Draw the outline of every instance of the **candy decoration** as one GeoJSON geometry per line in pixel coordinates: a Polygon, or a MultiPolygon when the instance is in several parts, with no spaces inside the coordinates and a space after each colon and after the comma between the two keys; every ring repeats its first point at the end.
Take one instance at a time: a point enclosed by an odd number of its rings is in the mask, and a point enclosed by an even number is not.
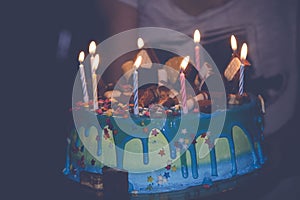
{"type": "Polygon", "coordinates": [[[224,75],[228,81],[231,81],[234,77],[234,76],[237,72],[238,71],[240,66],[241,66],[241,62],[239,58],[238,57],[234,57],[228,65],[226,69],[225,70],[224,75]]]}

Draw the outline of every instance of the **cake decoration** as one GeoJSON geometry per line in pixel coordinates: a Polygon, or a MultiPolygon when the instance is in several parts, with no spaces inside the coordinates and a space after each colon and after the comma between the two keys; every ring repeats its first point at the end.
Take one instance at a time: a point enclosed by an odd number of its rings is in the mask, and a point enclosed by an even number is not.
{"type": "Polygon", "coordinates": [[[238,71],[241,65],[241,62],[239,58],[238,57],[234,57],[229,64],[226,69],[224,73],[224,74],[228,81],[231,81],[235,75],[238,71]]]}
{"type": "Polygon", "coordinates": [[[144,68],[150,69],[152,66],[152,61],[148,54],[146,50],[143,49],[144,45],[144,42],[142,38],[138,38],[137,43],[138,47],[140,50],[137,55],[137,57],[141,56],[143,58],[141,63],[141,67],[144,68]]]}
{"type": "MultiPolygon", "coordinates": [[[[102,190],[105,186],[103,177],[108,175],[115,169],[127,182],[126,189],[134,195],[182,190],[194,186],[201,186],[207,189],[214,186],[217,181],[226,180],[252,172],[261,167],[265,161],[261,145],[262,141],[264,102],[261,94],[257,97],[244,91],[244,74],[240,67],[248,65],[246,58],[247,54],[242,53],[241,60],[236,54],[236,48],[233,44],[234,55],[231,62],[223,74],[228,81],[236,81],[232,79],[240,69],[239,90],[238,94],[209,90],[202,86],[209,83],[209,79],[217,75],[213,61],[202,59],[203,65],[199,68],[200,50],[195,47],[195,64],[189,56],[184,57],[176,55],[168,59],[164,66],[158,70],[159,82],[139,86],[138,68],[143,65],[145,55],[141,46],[139,53],[134,62],[130,61],[125,62],[122,67],[127,83],[117,84],[100,95],[96,93],[94,82],[97,78],[96,71],[100,61],[100,55],[96,53],[96,47],[91,53],[92,79],[92,99],[87,103],[84,96],[84,102],[75,102],[72,112],[76,129],[69,134],[67,141],[66,163],[63,171],[65,175],[72,179],[97,190],[102,190]],[[225,106],[220,103],[223,95],[225,96],[225,106]],[[218,124],[221,128],[217,129],[214,124],[218,124]],[[194,83],[200,81],[199,85],[194,83]]],[[[86,80],[82,79],[82,89],[86,80]]]]}

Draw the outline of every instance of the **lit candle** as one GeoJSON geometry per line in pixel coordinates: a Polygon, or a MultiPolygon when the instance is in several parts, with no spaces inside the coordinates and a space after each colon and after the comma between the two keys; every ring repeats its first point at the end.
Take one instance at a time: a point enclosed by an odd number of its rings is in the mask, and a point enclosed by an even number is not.
{"type": "Polygon", "coordinates": [[[234,35],[231,35],[231,47],[233,52],[232,56],[235,57],[237,56],[236,49],[237,51],[237,41],[234,35]]]}
{"type": "Polygon", "coordinates": [[[91,55],[90,60],[91,68],[91,72],[93,75],[93,67],[92,66],[94,57],[96,50],[96,43],[93,41],[92,41],[89,46],[89,52],[91,55]]]}
{"type": "Polygon", "coordinates": [[[142,38],[138,38],[137,43],[138,48],[141,49],[144,47],[144,42],[142,38]]]}
{"type": "Polygon", "coordinates": [[[85,56],[83,51],[81,51],[79,55],[78,62],[79,60],[80,66],[79,64],[80,72],[80,76],[82,84],[83,95],[83,99],[85,104],[88,104],[89,99],[87,90],[86,81],[84,69],[84,65],[82,64],[84,60],[84,58],[85,56]]]}
{"type": "Polygon", "coordinates": [[[182,100],[181,104],[182,103],[183,112],[184,114],[188,113],[187,101],[186,94],[185,77],[184,73],[183,72],[187,66],[189,62],[189,56],[186,56],[182,61],[180,67],[181,68],[180,73],[180,77],[181,89],[180,93],[181,93],[182,100]]]}
{"type": "Polygon", "coordinates": [[[134,101],[134,114],[137,115],[139,114],[138,99],[138,74],[137,70],[141,64],[142,61],[142,57],[140,56],[138,56],[134,64],[133,82],[134,101]]]}
{"type": "Polygon", "coordinates": [[[242,46],[240,59],[241,59],[240,73],[239,84],[239,95],[242,95],[244,92],[244,63],[246,59],[247,55],[248,48],[247,50],[247,45],[245,42],[242,46]]]}
{"type": "Polygon", "coordinates": [[[197,30],[199,29],[195,30],[194,35],[195,51],[195,60],[196,68],[199,74],[201,73],[199,73],[200,71],[200,47],[199,45],[201,37],[199,30],[197,30]]]}
{"type": "Polygon", "coordinates": [[[98,103],[97,86],[97,78],[96,71],[98,67],[99,63],[99,56],[97,53],[96,55],[93,59],[92,68],[92,77],[93,93],[93,104],[94,110],[97,110],[98,108],[98,103]]]}

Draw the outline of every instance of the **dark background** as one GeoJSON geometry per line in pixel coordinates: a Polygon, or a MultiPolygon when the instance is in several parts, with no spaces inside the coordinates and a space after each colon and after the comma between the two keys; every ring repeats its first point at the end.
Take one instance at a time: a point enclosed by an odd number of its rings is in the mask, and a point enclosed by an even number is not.
{"type": "MultiPolygon", "coordinates": [[[[81,188],[75,183],[69,181],[62,175],[65,159],[66,137],[69,126],[72,122],[71,113],[67,110],[71,107],[72,87],[78,68],[77,57],[80,50],[88,51],[88,44],[92,39],[99,43],[108,37],[106,24],[109,20],[95,7],[95,0],[90,1],[76,0],[62,0],[64,1],[14,2],[5,5],[1,17],[2,24],[1,33],[1,57],[2,62],[1,83],[2,126],[3,128],[1,146],[1,170],[3,183],[1,187],[4,196],[13,199],[97,199],[94,193],[81,188]],[[58,43],[59,35],[63,32],[71,37],[70,45],[64,49],[60,48],[58,43]]],[[[300,189],[299,158],[298,151],[299,133],[299,105],[297,105],[295,115],[278,133],[266,138],[265,143],[265,150],[269,157],[269,162],[262,174],[253,182],[249,182],[248,186],[211,198],[220,199],[298,199],[300,189]]],[[[299,56],[299,36],[297,42],[299,56]]],[[[298,56],[296,61],[300,62],[298,56]]]]}

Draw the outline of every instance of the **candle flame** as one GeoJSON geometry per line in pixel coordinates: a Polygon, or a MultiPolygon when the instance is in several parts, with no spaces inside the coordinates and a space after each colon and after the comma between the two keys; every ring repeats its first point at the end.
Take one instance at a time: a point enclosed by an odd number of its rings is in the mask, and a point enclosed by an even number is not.
{"type": "Polygon", "coordinates": [[[138,69],[141,64],[142,60],[142,56],[138,56],[134,64],[135,69],[138,69]]]}
{"type": "Polygon", "coordinates": [[[79,54],[78,60],[81,64],[84,60],[85,55],[83,51],[82,50],[79,54]]]}
{"type": "Polygon", "coordinates": [[[241,51],[241,57],[240,57],[243,62],[244,59],[245,61],[247,56],[248,50],[248,48],[246,43],[243,43],[241,51]]]}
{"type": "Polygon", "coordinates": [[[188,56],[186,56],[182,61],[180,66],[182,70],[186,70],[185,69],[187,66],[189,62],[190,57],[188,56]]]}
{"type": "Polygon", "coordinates": [[[144,44],[144,42],[142,38],[138,38],[137,43],[137,45],[139,49],[143,48],[144,44]]]}
{"type": "Polygon", "coordinates": [[[98,67],[100,60],[100,58],[98,54],[97,53],[93,60],[92,67],[94,71],[96,71],[98,67]]]}
{"type": "Polygon", "coordinates": [[[194,41],[195,43],[199,43],[201,38],[201,35],[198,29],[196,29],[194,33],[194,41]]]}
{"type": "Polygon", "coordinates": [[[233,51],[236,51],[237,49],[237,41],[234,35],[231,35],[231,47],[233,51]]]}
{"type": "Polygon", "coordinates": [[[91,54],[95,54],[96,50],[96,45],[95,41],[92,41],[89,46],[89,53],[91,54]]]}

